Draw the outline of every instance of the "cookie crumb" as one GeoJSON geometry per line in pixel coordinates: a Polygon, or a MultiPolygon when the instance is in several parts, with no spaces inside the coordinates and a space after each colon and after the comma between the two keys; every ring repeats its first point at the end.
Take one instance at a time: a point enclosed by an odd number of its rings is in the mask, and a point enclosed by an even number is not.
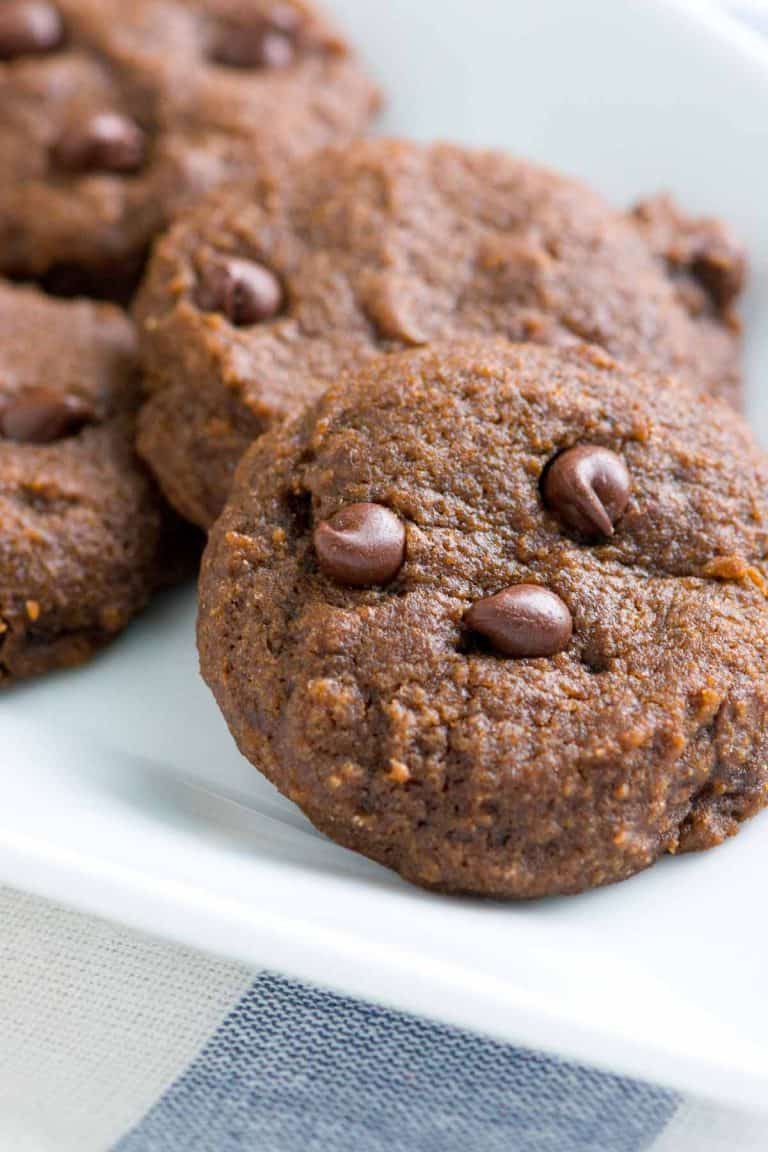
{"type": "Polygon", "coordinates": [[[743,557],[736,555],[718,556],[707,563],[704,568],[704,576],[722,581],[745,582],[752,583],[764,596],[768,597],[768,582],[760,571],[753,566],[748,564],[743,557]]]}
{"type": "Polygon", "coordinates": [[[403,785],[409,782],[411,776],[410,771],[407,765],[401,761],[396,759],[390,759],[389,764],[389,769],[388,778],[395,783],[403,785]]]}

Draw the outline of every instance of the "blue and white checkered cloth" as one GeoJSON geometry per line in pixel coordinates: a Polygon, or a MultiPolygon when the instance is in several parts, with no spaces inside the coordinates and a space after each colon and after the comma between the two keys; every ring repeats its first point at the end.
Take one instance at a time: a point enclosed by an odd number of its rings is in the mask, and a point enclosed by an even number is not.
{"type": "MultiPolygon", "coordinates": [[[[0,1152],[768,1152],[768,1120],[713,1108],[659,1087],[608,1074],[303,985],[273,973],[257,972],[144,938],[0,888],[0,1152]]],[[[768,32],[768,7],[737,0],[730,6],[753,25],[768,32]]]]}
{"type": "Polygon", "coordinates": [[[7,889],[0,890],[0,1152],[766,1152],[768,1121],[709,1107],[665,1089],[602,1072],[314,988],[273,973],[252,971],[87,918],[7,889]]]}

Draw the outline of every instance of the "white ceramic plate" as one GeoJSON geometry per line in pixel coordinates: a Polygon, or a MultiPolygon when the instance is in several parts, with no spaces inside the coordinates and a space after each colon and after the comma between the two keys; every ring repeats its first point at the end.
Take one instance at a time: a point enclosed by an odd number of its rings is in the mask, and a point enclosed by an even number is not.
{"type": "MultiPolygon", "coordinates": [[[[0,816],[0,880],[167,937],[498,1035],[733,1102],[764,1107],[768,1096],[765,878],[768,874],[768,815],[751,823],[736,840],[707,855],[668,861],[626,884],[578,898],[515,907],[426,896],[376,866],[325,841],[239,757],[197,672],[193,638],[194,598],[191,591],[162,600],[104,657],[86,669],[11,692],[0,699],[0,761],[4,775],[0,816]]],[[[758,387],[768,368],[768,50],[722,17],[652,0],[337,0],[332,6],[348,22],[392,96],[387,129],[511,148],[586,178],[619,203],[663,186],[694,210],[712,210],[729,218],[750,246],[756,274],[748,303],[750,407],[768,444],[768,393],[758,387]]]]}

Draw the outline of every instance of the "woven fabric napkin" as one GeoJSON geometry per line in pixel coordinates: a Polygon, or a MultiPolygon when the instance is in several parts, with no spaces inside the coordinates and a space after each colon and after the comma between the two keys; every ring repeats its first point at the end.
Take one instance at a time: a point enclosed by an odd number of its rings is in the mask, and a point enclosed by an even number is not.
{"type": "Polygon", "coordinates": [[[134,934],[14,892],[0,888],[0,1152],[766,1152],[768,1120],[716,1109],[661,1088],[614,1076],[311,987],[271,972],[258,972],[134,934]]]}

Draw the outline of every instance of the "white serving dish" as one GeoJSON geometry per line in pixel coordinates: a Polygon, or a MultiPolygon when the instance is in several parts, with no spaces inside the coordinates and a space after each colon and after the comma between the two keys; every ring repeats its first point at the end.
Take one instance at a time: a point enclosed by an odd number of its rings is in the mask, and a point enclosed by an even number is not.
{"type": "MultiPolygon", "coordinates": [[[[428,896],[372,864],[325,841],[239,757],[197,671],[193,637],[194,597],[190,590],[160,601],[111,651],[87,669],[8,692],[0,700],[0,881],[169,938],[500,1036],[744,1106],[768,1108],[768,930],[764,895],[768,864],[768,813],[715,853],[667,861],[631,882],[578,898],[515,907],[428,896]]],[[[731,221],[751,250],[755,273],[747,308],[750,413],[768,445],[768,48],[707,6],[642,0],[336,0],[330,4],[353,30],[391,96],[387,130],[508,147],[586,178],[618,203],[666,187],[693,211],[715,211],[731,221]]]]}

